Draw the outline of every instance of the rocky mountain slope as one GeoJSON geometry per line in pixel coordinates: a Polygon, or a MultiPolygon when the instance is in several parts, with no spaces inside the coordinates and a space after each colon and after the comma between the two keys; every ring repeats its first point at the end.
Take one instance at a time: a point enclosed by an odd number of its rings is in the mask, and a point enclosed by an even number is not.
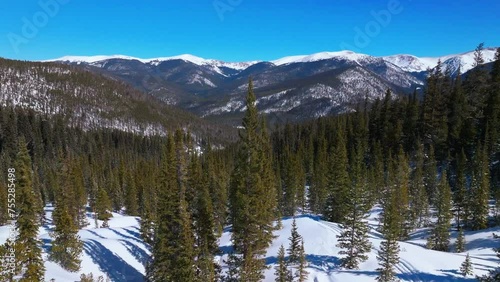
{"type": "MultiPolygon", "coordinates": [[[[234,63],[228,63],[217,60],[209,60],[190,55],[184,55],[172,57],[145,59],[123,56],[65,57],[54,60],[58,62],[75,65],[122,80],[147,93],[171,105],[175,105],[201,116],[221,120],[228,120],[239,115],[243,109],[243,100],[249,77],[253,79],[258,99],[258,109],[277,121],[296,120],[318,117],[352,110],[352,105],[366,97],[371,100],[382,97],[388,88],[397,93],[408,93],[423,86],[426,71],[436,65],[441,59],[444,69],[448,68],[454,74],[460,65],[462,74],[473,67],[474,51],[461,54],[432,58],[421,58],[410,55],[398,55],[383,57],[378,57],[346,51],[324,52],[310,55],[286,57],[269,62],[258,61],[234,63]]],[[[496,48],[485,48],[483,54],[486,63],[493,61],[496,48]]]]}

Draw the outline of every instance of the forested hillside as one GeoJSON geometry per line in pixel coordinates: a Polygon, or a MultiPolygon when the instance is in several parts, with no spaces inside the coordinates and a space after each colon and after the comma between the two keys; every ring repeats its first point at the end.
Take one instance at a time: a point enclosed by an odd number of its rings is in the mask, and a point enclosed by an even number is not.
{"type": "Polygon", "coordinates": [[[163,102],[139,91],[128,85],[82,69],[61,64],[28,62],[0,59],[0,97],[1,105],[26,109],[30,109],[43,116],[58,115],[64,117],[64,124],[86,130],[106,128],[148,135],[165,135],[166,131],[173,131],[177,128],[184,128],[196,135],[210,136],[218,143],[224,143],[233,140],[235,132],[229,127],[223,128],[200,119],[185,111],[169,106],[163,102]]]}

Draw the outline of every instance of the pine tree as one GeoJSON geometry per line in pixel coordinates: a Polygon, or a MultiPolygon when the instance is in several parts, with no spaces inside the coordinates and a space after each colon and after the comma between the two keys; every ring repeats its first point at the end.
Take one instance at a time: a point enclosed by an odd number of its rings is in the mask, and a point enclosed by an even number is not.
{"type": "Polygon", "coordinates": [[[283,246],[284,245],[281,245],[278,252],[278,263],[275,267],[275,281],[278,282],[289,282],[293,281],[292,275],[290,270],[288,269],[287,265],[287,261],[285,257],[285,250],[283,246]]]}
{"type": "Polygon", "coordinates": [[[459,228],[459,231],[456,243],[456,248],[455,248],[457,253],[464,252],[465,250],[465,245],[466,243],[464,233],[462,229],[463,228],[459,228]]]}
{"type": "Polygon", "coordinates": [[[472,263],[470,258],[469,253],[467,253],[466,258],[462,264],[461,263],[460,271],[464,277],[468,276],[469,275],[473,275],[473,268],[472,263]]]}
{"type": "Polygon", "coordinates": [[[73,202],[72,206],[73,213],[76,217],[78,227],[81,228],[88,225],[86,217],[86,207],[88,198],[84,183],[84,179],[81,162],[75,159],[73,162],[69,164],[70,179],[68,184],[73,186],[72,191],[73,189],[74,198],[70,201],[73,202]]]}
{"type": "Polygon", "coordinates": [[[152,261],[147,267],[147,276],[148,280],[153,282],[158,281],[166,282],[175,281],[194,281],[195,277],[195,273],[194,268],[195,264],[194,237],[191,226],[191,220],[185,196],[185,183],[184,150],[182,133],[177,131],[175,135],[175,141],[173,136],[169,133],[166,147],[162,155],[161,168],[161,174],[159,180],[160,189],[157,215],[155,224],[156,228],[152,248],[152,261]]]}
{"type": "Polygon", "coordinates": [[[250,79],[246,105],[247,109],[243,121],[243,128],[240,132],[240,146],[231,179],[229,203],[230,209],[230,220],[233,228],[232,239],[236,251],[243,256],[240,271],[240,278],[245,281],[256,281],[262,279],[262,272],[265,267],[263,256],[272,239],[273,221],[276,214],[276,196],[272,177],[273,173],[270,159],[272,153],[265,129],[260,128],[253,90],[253,86],[250,79]]]}
{"type": "Polygon", "coordinates": [[[450,238],[449,229],[451,226],[450,222],[452,217],[451,210],[451,191],[449,186],[447,177],[446,172],[443,172],[438,187],[437,199],[436,204],[436,211],[437,221],[434,226],[431,232],[431,235],[428,239],[427,245],[431,249],[445,252],[449,251],[449,244],[450,238]]]}
{"type": "Polygon", "coordinates": [[[111,202],[106,191],[107,190],[105,190],[101,188],[98,192],[96,200],[95,208],[96,218],[103,221],[102,227],[106,228],[107,226],[108,228],[108,222],[112,215],[110,211],[111,207],[111,202]]]}
{"type": "Polygon", "coordinates": [[[294,218],[292,223],[291,236],[288,238],[290,242],[288,247],[287,250],[288,258],[288,262],[293,265],[298,265],[300,261],[300,246],[302,238],[300,234],[298,232],[298,227],[297,227],[295,218],[294,218]]]}
{"type": "Polygon", "coordinates": [[[466,165],[467,159],[464,150],[462,149],[457,161],[456,177],[454,197],[454,202],[455,208],[454,208],[457,225],[457,228],[460,230],[462,226],[466,226],[469,224],[467,222],[469,218],[469,200],[467,188],[466,171],[466,165]]]}
{"type": "Polygon", "coordinates": [[[326,202],[327,186],[328,165],[327,158],[327,142],[323,136],[318,143],[318,148],[314,158],[314,165],[312,178],[311,185],[309,189],[309,207],[313,213],[321,213],[326,202]]]}
{"type": "Polygon", "coordinates": [[[489,208],[488,204],[489,198],[489,188],[490,184],[489,179],[489,163],[486,149],[479,145],[478,144],[475,156],[474,166],[475,168],[472,175],[471,184],[471,191],[472,195],[471,200],[471,226],[473,230],[477,230],[487,228],[489,208]]]}
{"type": "Polygon", "coordinates": [[[338,240],[337,246],[342,249],[338,254],[346,256],[341,259],[341,266],[348,269],[357,269],[360,262],[362,262],[368,259],[366,253],[371,250],[371,244],[368,239],[368,234],[369,228],[366,219],[368,217],[369,205],[369,196],[367,192],[365,180],[362,174],[361,164],[362,160],[361,150],[358,146],[353,158],[354,158],[351,170],[352,186],[349,190],[346,200],[346,215],[341,227],[344,230],[337,236],[338,240]]]}
{"type": "Polygon", "coordinates": [[[196,260],[197,264],[197,278],[201,281],[215,281],[217,274],[217,266],[214,262],[214,256],[218,251],[217,238],[215,235],[215,226],[214,213],[208,185],[210,177],[210,172],[206,171],[202,176],[201,165],[197,156],[194,153],[191,162],[189,172],[190,183],[195,186],[197,192],[195,198],[195,210],[193,218],[196,237],[197,256],[196,260]]]}
{"type": "Polygon", "coordinates": [[[15,247],[17,264],[21,271],[21,282],[34,282],[43,280],[45,268],[43,263],[41,246],[41,242],[38,238],[39,220],[37,217],[37,203],[34,190],[32,183],[32,173],[31,161],[26,144],[23,138],[19,140],[19,151],[16,158],[16,171],[17,183],[16,187],[17,197],[16,205],[18,216],[16,223],[16,227],[18,231],[18,235],[15,242],[15,247]]]}
{"type": "Polygon", "coordinates": [[[125,202],[125,208],[128,215],[130,215],[134,216],[138,215],[138,209],[139,209],[138,205],[137,190],[135,180],[133,175],[132,172],[128,172],[126,176],[125,202]]]}
{"type": "Polygon", "coordinates": [[[394,267],[399,261],[399,245],[397,240],[400,236],[400,228],[403,215],[399,213],[399,201],[397,192],[398,188],[397,186],[391,186],[386,192],[384,203],[384,208],[382,220],[382,228],[381,230],[385,240],[381,242],[377,257],[380,266],[377,270],[379,274],[377,281],[385,282],[396,281],[394,267]]]}
{"type": "Polygon", "coordinates": [[[49,259],[59,264],[62,268],[71,272],[76,272],[80,270],[81,259],[79,258],[83,249],[83,245],[77,233],[79,229],[73,218],[71,216],[68,211],[67,204],[61,201],[60,200],[57,204],[53,213],[53,219],[55,227],[51,235],[53,239],[52,245],[49,257],[49,259]]]}
{"type": "Polygon", "coordinates": [[[434,147],[430,144],[428,152],[427,157],[424,162],[424,183],[426,191],[430,204],[434,205],[436,201],[437,181],[436,177],[437,173],[436,161],[434,155],[434,147]]]}
{"type": "Polygon", "coordinates": [[[399,224],[399,239],[404,240],[408,239],[409,233],[414,225],[411,219],[412,219],[410,212],[409,205],[409,187],[410,178],[409,180],[410,171],[409,162],[401,146],[398,153],[397,159],[395,162],[396,166],[393,170],[395,179],[394,180],[395,188],[392,193],[396,193],[399,203],[396,207],[397,208],[397,212],[401,217],[399,224]]]}
{"type": "Polygon", "coordinates": [[[347,213],[347,209],[346,204],[349,190],[351,190],[349,186],[348,162],[347,151],[344,134],[341,128],[337,128],[336,135],[336,140],[333,153],[331,156],[330,164],[330,168],[328,176],[328,194],[324,214],[326,220],[334,222],[343,222],[347,213]]]}
{"type": "Polygon", "coordinates": [[[411,212],[415,226],[413,227],[420,227],[424,226],[427,222],[429,217],[429,204],[424,179],[424,161],[425,157],[424,152],[424,147],[422,143],[417,144],[417,150],[415,158],[415,168],[411,176],[410,188],[411,190],[410,194],[411,200],[410,204],[411,208],[411,212]]]}
{"type": "Polygon", "coordinates": [[[295,276],[298,278],[298,282],[303,282],[307,281],[308,275],[309,274],[306,269],[308,264],[307,263],[306,254],[305,256],[304,242],[302,238],[299,251],[299,263],[297,271],[295,276]]]}

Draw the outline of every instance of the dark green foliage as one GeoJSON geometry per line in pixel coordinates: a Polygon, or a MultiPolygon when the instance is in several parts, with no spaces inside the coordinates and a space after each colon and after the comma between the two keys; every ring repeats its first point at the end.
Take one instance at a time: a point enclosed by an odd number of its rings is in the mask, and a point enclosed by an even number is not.
{"type": "Polygon", "coordinates": [[[215,225],[214,212],[209,190],[210,175],[214,172],[207,171],[203,172],[197,155],[193,154],[188,172],[188,183],[193,187],[195,192],[194,201],[195,204],[193,218],[194,224],[196,251],[196,259],[197,267],[196,276],[199,281],[216,281],[218,273],[218,265],[214,263],[214,257],[218,252],[217,238],[215,232],[215,225]]]}
{"type": "Polygon", "coordinates": [[[466,243],[464,233],[461,227],[459,230],[459,232],[457,237],[455,250],[457,253],[464,252],[465,250],[465,245],[466,243]]]}
{"type": "Polygon", "coordinates": [[[80,270],[81,259],[79,258],[83,249],[83,244],[77,234],[79,229],[75,221],[71,216],[65,203],[59,202],[56,206],[53,215],[53,219],[55,227],[51,235],[53,239],[49,257],[49,259],[59,264],[62,268],[71,272],[76,272],[80,270]]]}
{"type": "Polygon", "coordinates": [[[470,213],[470,200],[469,193],[467,189],[466,168],[467,159],[463,148],[457,160],[456,177],[455,181],[454,202],[454,210],[458,229],[460,229],[464,226],[468,226],[468,222],[470,213]]]}
{"type": "Polygon", "coordinates": [[[476,155],[475,153],[474,168],[471,181],[471,208],[470,212],[471,216],[471,229],[476,230],[487,228],[488,224],[488,214],[489,210],[488,203],[490,196],[490,188],[489,165],[487,154],[487,150],[480,145],[478,145],[476,155]]]}
{"type": "Polygon", "coordinates": [[[287,265],[287,261],[285,255],[285,250],[283,246],[282,244],[278,252],[278,261],[276,266],[275,267],[275,281],[278,282],[289,282],[293,281],[292,274],[290,270],[288,269],[287,265]]]}
{"type": "Polygon", "coordinates": [[[436,210],[437,222],[435,223],[430,235],[427,241],[428,248],[439,251],[443,251],[445,252],[449,251],[450,231],[452,215],[451,212],[451,191],[448,182],[447,176],[445,172],[444,172],[441,177],[438,187],[436,203],[436,210]]]}
{"type": "Polygon", "coordinates": [[[273,223],[276,213],[276,195],[274,189],[274,174],[271,163],[272,159],[269,140],[265,131],[259,124],[252,83],[250,80],[246,104],[247,110],[242,124],[244,129],[240,133],[240,147],[237,154],[235,165],[231,178],[229,198],[230,221],[233,229],[232,238],[236,251],[243,256],[239,272],[240,278],[244,281],[259,281],[262,277],[262,272],[265,267],[265,262],[263,256],[267,247],[270,243],[272,238],[273,223]]]}
{"type": "Polygon", "coordinates": [[[110,211],[111,207],[111,202],[106,191],[103,189],[99,189],[96,200],[95,210],[97,219],[104,221],[102,227],[108,227],[108,222],[112,215],[110,211]]]}
{"type": "Polygon", "coordinates": [[[417,146],[416,156],[414,161],[415,167],[411,175],[410,188],[410,211],[412,218],[411,220],[416,228],[424,226],[427,223],[429,215],[429,202],[425,185],[424,178],[424,147],[422,143],[419,143],[417,146]]]}
{"type": "Polygon", "coordinates": [[[328,176],[328,194],[324,211],[324,215],[327,220],[335,222],[342,222],[344,221],[348,211],[347,203],[348,194],[351,184],[349,180],[347,150],[342,129],[337,127],[336,130],[336,139],[333,151],[331,155],[329,166],[330,168],[328,176]]]}
{"type": "Polygon", "coordinates": [[[30,282],[43,281],[44,273],[45,269],[42,258],[41,241],[37,238],[39,226],[39,222],[37,210],[37,202],[34,189],[32,182],[32,172],[31,161],[25,141],[21,138],[19,142],[19,151],[17,155],[15,165],[17,181],[16,197],[17,195],[16,205],[18,216],[16,226],[18,232],[18,236],[15,242],[15,246],[17,265],[19,267],[21,278],[19,281],[30,282]]]}
{"type": "Polygon", "coordinates": [[[327,142],[323,136],[318,142],[318,148],[314,158],[314,165],[312,178],[311,185],[309,189],[309,206],[312,212],[317,213],[322,213],[325,205],[327,194],[328,168],[327,142]]]}
{"type": "Polygon", "coordinates": [[[377,281],[385,282],[396,281],[395,271],[394,267],[399,261],[399,249],[400,251],[398,240],[404,230],[401,229],[401,223],[404,222],[404,214],[400,213],[399,187],[394,185],[388,187],[384,194],[382,222],[381,234],[383,234],[384,240],[380,245],[380,249],[377,254],[377,258],[380,267],[377,270],[379,274],[377,281]]]}
{"type": "Polygon", "coordinates": [[[309,274],[306,269],[308,265],[305,253],[304,245],[304,241],[302,239],[301,242],[299,250],[299,263],[295,276],[296,277],[298,282],[303,282],[307,281],[308,275],[309,274]]]}
{"type": "Polygon", "coordinates": [[[341,260],[341,266],[348,269],[358,269],[359,263],[368,259],[367,254],[371,249],[371,244],[368,239],[369,226],[366,220],[370,208],[369,203],[369,195],[367,191],[367,187],[366,180],[362,172],[362,158],[359,146],[353,156],[353,162],[351,168],[351,188],[348,190],[346,200],[346,214],[341,226],[344,231],[338,236],[338,247],[342,249],[339,254],[344,256],[341,260]]]}
{"type": "Polygon", "coordinates": [[[473,268],[472,263],[470,258],[469,253],[467,253],[466,258],[463,263],[462,263],[460,267],[460,271],[464,277],[468,276],[473,274],[473,268]]]}
{"type": "Polygon", "coordinates": [[[127,173],[126,177],[125,196],[125,208],[126,212],[130,215],[137,216],[138,214],[139,207],[138,194],[136,186],[136,182],[134,178],[134,174],[132,173],[127,173]]]}
{"type": "Polygon", "coordinates": [[[296,265],[300,264],[300,250],[302,239],[302,238],[298,232],[298,228],[297,227],[295,218],[294,217],[292,224],[291,234],[289,238],[290,243],[288,249],[287,247],[288,260],[289,264],[296,265]]]}
{"type": "Polygon", "coordinates": [[[185,182],[185,152],[181,133],[177,130],[175,137],[169,134],[167,144],[163,154],[161,166],[162,170],[158,180],[159,186],[159,199],[157,215],[155,224],[156,228],[152,248],[152,261],[147,267],[147,281],[194,281],[195,277],[195,265],[194,236],[191,224],[191,217],[188,211],[188,207],[185,197],[186,193],[185,182]]]}

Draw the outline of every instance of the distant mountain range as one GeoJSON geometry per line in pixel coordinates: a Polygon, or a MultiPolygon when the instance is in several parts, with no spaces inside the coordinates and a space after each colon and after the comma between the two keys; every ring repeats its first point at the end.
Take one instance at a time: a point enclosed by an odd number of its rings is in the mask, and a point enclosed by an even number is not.
{"type": "MultiPolygon", "coordinates": [[[[339,52],[325,52],[308,55],[286,57],[272,61],[230,62],[202,58],[191,55],[145,59],[119,55],[111,56],[68,56],[50,61],[74,65],[124,81],[141,90],[171,105],[175,105],[203,117],[231,123],[240,116],[244,108],[244,99],[249,77],[253,78],[259,111],[268,114],[271,121],[300,120],[333,114],[352,110],[353,104],[366,97],[373,99],[383,96],[388,88],[397,93],[407,93],[424,86],[427,70],[433,68],[440,59],[444,68],[455,74],[460,66],[462,74],[473,68],[474,58],[474,51],[440,57],[418,57],[411,55],[398,55],[378,57],[347,51],[339,52]]],[[[484,48],[483,53],[485,63],[492,62],[495,56],[496,48],[484,48]]]]}

